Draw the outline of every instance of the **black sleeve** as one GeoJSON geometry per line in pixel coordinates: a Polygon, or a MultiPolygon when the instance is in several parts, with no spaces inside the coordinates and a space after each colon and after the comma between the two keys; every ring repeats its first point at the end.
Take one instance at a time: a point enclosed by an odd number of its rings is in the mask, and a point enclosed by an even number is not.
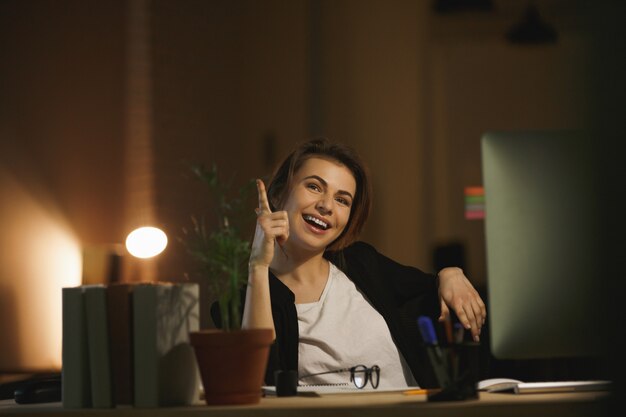
{"type": "Polygon", "coordinates": [[[364,242],[357,242],[349,249],[359,253],[359,258],[364,259],[369,269],[377,271],[381,280],[384,280],[384,284],[390,291],[395,301],[396,306],[401,306],[407,303],[411,303],[424,296],[431,297],[437,294],[438,290],[436,276],[433,274],[424,272],[416,267],[404,265],[397,262],[380,253],[372,246],[364,242]]]}
{"type": "Polygon", "coordinates": [[[272,274],[270,274],[270,288],[272,313],[276,335],[276,339],[271,348],[266,373],[266,385],[274,385],[274,372],[278,370],[298,370],[298,354],[299,332],[295,302],[295,297],[289,289],[272,274]]]}

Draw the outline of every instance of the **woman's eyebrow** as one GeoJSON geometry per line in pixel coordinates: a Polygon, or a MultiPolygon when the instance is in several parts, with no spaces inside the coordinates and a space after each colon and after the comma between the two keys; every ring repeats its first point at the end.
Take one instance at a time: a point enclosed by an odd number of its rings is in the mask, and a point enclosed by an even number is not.
{"type": "MultiPolygon", "coordinates": [[[[328,183],[322,178],[317,175],[311,175],[304,178],[302,179],[304,180],[311,179],[315,179],[319,181],[324,187],[328,187],[328,183]]],[[[343,190],[339,190],[338,189],[337,194],[346,195],[353,199],[353,197],[351,193],[347,191],[343,190]]]]}

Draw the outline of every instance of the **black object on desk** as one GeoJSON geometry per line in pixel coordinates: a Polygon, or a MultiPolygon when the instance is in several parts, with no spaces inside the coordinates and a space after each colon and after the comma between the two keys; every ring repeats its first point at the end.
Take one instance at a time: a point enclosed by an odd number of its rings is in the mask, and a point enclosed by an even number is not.
{"type": "Polygon", "coordinates": [[[15,391],[23,386],[32,382],[47,379],[61,378],[61,374],[57,372],[52,373],[39,373],[33,374],[13,375],[7,380],[0,383],[0,400],[14,399],[15,391]]]}
{"type": "Polygon", "coordinates": [[[479,344],[474,342],[454,343],[450,334],[447,346],[443,348],[439,345],[431,317],[421,315],[418,319],[418,327],[425,345],[434,372],[442,391],[428,396],[428,401],[460,401],[478,397],[476,386],[478,380],[479,344]]]}
{"type": "MultiPolygon", "coordinates": [[[[448,363],[445,369],[441,369],[440,372],[445,372],[450,376],[447,380],[447,385],[443,386],[441,391],[428,396],[428,401],[459,401],[478,398],[477,385],[479,372],[478,368],[479,358],[479,344],[474,342],[465,342],[454,346],[450,346],[444,350],[445,354],[450,358],[452,363],[448,363]]],[[[433,363],[434,368],[442,365],[439,363],[433,363]]]]}
{"type": "Polygon", "coordinates": [[[298,377],[297,371],[293,370],[281,371],[283,370],[276,370],[275,373],[276,395],[279,396],[293,396],[297,395],[298,377]]]}
{"type": "Polygon", "coordinates": [[[35,377],[24,381],[20,381],[15,387],[14,394],[15,403],[22,404],[42,403],[51,402],[59,402],[62,398],[61,394],[62,390],[61,376],[59,373],[50,375],[35,377]]]}

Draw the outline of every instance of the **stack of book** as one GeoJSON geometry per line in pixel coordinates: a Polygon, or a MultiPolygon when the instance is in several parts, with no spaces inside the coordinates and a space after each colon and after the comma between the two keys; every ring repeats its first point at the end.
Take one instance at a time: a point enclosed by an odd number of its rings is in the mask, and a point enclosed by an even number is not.
{"type": "Polygon", "coordinates": [[[199,375],[194,353],[189,341],[189,332],[199,330],[199,289],[196,283],[120,283],[104,285],[97,284],[63,288],[63,302],[62,402],[65,408],[110,408],[120,405],[131,405],[137,407],[150,407],[188,405],[197,401],[199,392],[199,375]]]}

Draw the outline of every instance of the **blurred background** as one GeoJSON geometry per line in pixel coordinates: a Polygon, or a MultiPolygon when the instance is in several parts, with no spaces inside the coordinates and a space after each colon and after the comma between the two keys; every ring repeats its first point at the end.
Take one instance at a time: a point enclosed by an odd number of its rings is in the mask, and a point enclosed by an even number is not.
{"type": "MultiPolygon", "coordinates": [[[[617,2],[497,0],[490,1],[344,0],[108,0],[0,0],[0,359],[0,371],[59,369],[61,354],[61,287],[81,284],[86,248],[115,251],[133,228],[148,224],[162,228],[171,240],[165,252],[151,260],[134,260],[123,253],[118,280],[183,280],[193,267],[177,238],[192,216],[209,210],[205,189],[188,176],[189,162],[216,163],[224,175],[243,180],[266,177],[295,144],[317,135],[346,143],[359,150],[372,172],[374,192],[373,211],[362,237],[391,258],[431,271],[451,262],[459,264],[484,295],[486,279],[483,220],[466,216],[465,188],[481,186],[480,138],[485,131],[575,129],[614,123],[618,108],[613,80],[624,76],[616,65],[613,29],[618,27],[617,2]]],[[[207,315],[202,325],[212,326],[207,315]]]]}

